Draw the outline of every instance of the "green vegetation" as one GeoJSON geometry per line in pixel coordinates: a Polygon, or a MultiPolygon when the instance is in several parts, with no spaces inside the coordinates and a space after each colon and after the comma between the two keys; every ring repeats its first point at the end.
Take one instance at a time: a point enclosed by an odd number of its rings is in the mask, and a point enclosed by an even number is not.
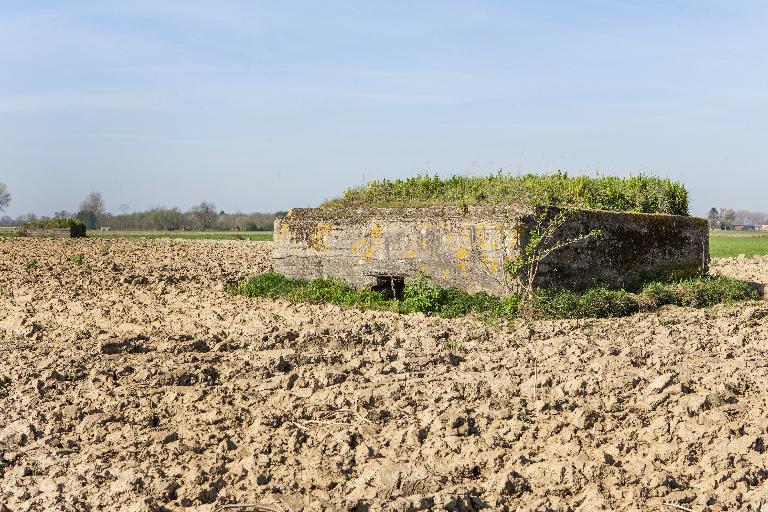
{"type": "Polygon", "coordinates": [[[383,292],[353,289],[340,279],[318,279],[311,281],[287,278],[275,273],[265,273],[248,279],[229,288],[229,293],[255,297],[281,298],[294,302],[328,303],[363,309],[387,310],[402,313],[422,313],[447,317],[453,317],[476,314],[491,318],[514,318],[522,316],[541,319],[564,318],[598,318],[626,316],[641,311],[650,311],[667,304],[701,308],[716,304],[759,299],[759,294],[746,283],[726,277],[705,277],[685,280],[675,283],[649,283],[637,293],[599,288],[584,291],[558,290],[537,290],[530,295],[520,293],[501,298],[482,293],[470,293],[454,288],[444,288],[431,283],[425,275],[418,275],[406,282],[402,300],[388,298],[383,292]]]}
{"type": "Polygon", "coordinates": [[[721,276],[715,277],[686,279],[676,283],[662,283],[656,282],[646,284],[638,296],[638,303],[642,309],[652,309],[665,305],[674,305],[697,308],[709,307],[719,303],[732,303],[747,300],[755,300],[760,298],[759,292],[745,282],[735,279],[721,276]]]}
{"type": "Polygon", "coordinates": [[[68,217],[66,218],[57,218],[41,220],[29,221],[23,224],[20,229],[21,234],[24,235],[28,229],[69,229],[72,237],[82,237],[86,236],[86,224],[80,219],[72,217],[68,217]]]}
{"type": "Polygon", "coordinates": [[[710,254],[712,258],[731,257],[736,257],[742,254],[750,258],[757,255],[768,255],[768,233],[764,232],[720,231],[710,232],[710,254]]]}
{"type": "Polygon", "coordinates": [[[202,240],[200,239],[215,240],[236,240],[259,241],[270,241],[274,238],[271,232],[247,232],[225,231],[92,231],[88,233],[88,237],[97,238],[159,239],[160,238],[202,240]]]}
{"type": "Polygon", "coordinates": [[[33,259],[27,260],[25,265],[27,270],[33,269],[38,267],[38,260],[34,258],[33,259]]]}
{"type": "Polygon", "coordinates": [[[483,313],[490,312],[497,316],[515,311],[518,297],[503,300],[483,293],[471,294],[455,288],[443,288],[430,283],[426,276],[419,275],[408,281],[404,289],[403,300],[389,299],[384,292],[368,290],[357,290],[347,285],[342,279],[330,278],[323,278],[310,281],[287,278],[272,271],[248,279],[229,288],[229,293],[255,297],[282,298],[294,302],[328,303],[364,309],[387,310],[403,313],[411,313],[420,312],[448,317],[462,316],[472,313],[483,313]]]}
{"type": "Polygon", "coordinates": [[[5,238],[12,237],[16,237],[20,236],[20,232],[13,230],[8,230],[2,229],[4,230],[0,230],[0,237],[7,237],[5,238]]]}
{"type": "Polygon", "coordinates": [[[75,266],[82,266],[82,265],[84,261],[84,255],[81,253],[72,256],[72,261],[75,266]]]}
{"type": "Polygon", "coordinates": [[[688,193],[683,184],[666,179],[642,175],[627,178],[595,176],[570,176],[561,172],[549,175],[539,175],[529,174],[517,176],[500,173],[485,177],[454,176],[445,180],[435,176],[423,175],[406,179],[374,181],[360,187],[347,189],[341,198],[325,202],[323,206],[418,207],[434,205],[503,204],[522,200],[534,206],[554,206],[666,214],[688,215],[688,193]]]}

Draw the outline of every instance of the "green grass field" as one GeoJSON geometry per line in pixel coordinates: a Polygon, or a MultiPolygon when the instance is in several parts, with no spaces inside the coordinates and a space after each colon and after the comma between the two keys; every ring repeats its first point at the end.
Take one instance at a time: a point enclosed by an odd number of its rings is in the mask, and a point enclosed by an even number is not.
{"type": "Polygon", "coordinates": [[[176,239],[209,240],[238,240],[261,241],[272,241],[272,232],[243,232],[221,231],[107,231],[89,230],[87,234],[88,238],[106,238],[110,239],[117,238],[153,239],[164,238],[176,239]]]}
{"type": "Polygon", "coordinates": [[[752,257],[756,255],[768,255],[768,233],[755,231],[749,232],[725,231],[715,231],[710,233],[710,254],[712,258],[731,257],[735,257],[743,254],[747,257],[752,257]]]}

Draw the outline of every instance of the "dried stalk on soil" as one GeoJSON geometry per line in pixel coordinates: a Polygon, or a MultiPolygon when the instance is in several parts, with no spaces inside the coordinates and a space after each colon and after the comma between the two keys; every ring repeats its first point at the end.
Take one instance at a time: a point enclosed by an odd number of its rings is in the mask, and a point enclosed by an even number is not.
{"type": "Polygon", "coordinates": [[[232,510],[242,512],[293,512],[291,508],[289,507],[285,509],[281,506],[275,500],[271,500],[273,505],[261,503],[251,504],[235,504],[221,505],[214,509],[214,512],[222,512],[228,510],[232,510]]]}
{"type": "Polygon", "coordinates": [[[693,512],[695,511],[691,509],[683,506],[671,503],[665,502],[664,505],[670,507],[675,508],[679,510],[681,510],[685,512],[693,512]]]}
{"type": "Polygon", "coordinates": [[[303,424],[296,421],[289,421],[288,423],[297,427],[303,430],[310,430],[306,425],[312,424],[317,425],[348,426],[352,426],[356,424],[352,422],[344,422],[328,419],[340,413],[348,413],[365,423],[373,427],[377,427],[378,426],[360,414],[356,409],[348,408],[342,408],[327,413],[322,417],[325,419],[315,419],[303,420],[303,424]]]}

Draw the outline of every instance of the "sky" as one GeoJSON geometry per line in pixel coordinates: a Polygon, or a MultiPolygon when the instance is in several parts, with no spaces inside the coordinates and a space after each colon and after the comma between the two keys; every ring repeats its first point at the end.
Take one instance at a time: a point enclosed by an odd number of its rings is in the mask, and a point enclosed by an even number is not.
{"type": "Polygon", "coordinates": [[[482,175],[502,169],[510,173],[564,171],[574,174],[654,174],[685,182],[691,194],[692,213],[703,215],[712,206],[768,211],[768,3],[759,1],[593,0],[533,1],[349,1],[47,0],[0,0],[0,182],[6,183],[13,199],[6,213],[49,215],[58,210],[74,210],[90,190],[101,191],[109,211],[117,212],[123,203],[135,211],[155,206],[177,206],[184,210],[206,199],[226,211],[272,211],[311,206],[371,179],[406,177],[422,173],[482,175]]]}

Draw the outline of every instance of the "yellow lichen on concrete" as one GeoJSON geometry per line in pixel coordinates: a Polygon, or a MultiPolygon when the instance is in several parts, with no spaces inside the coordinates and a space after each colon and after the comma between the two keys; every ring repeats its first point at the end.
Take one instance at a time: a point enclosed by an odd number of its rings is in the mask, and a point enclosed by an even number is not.
{"type": "Polygon", "coordinates": [[[464,260],[468,257],[469,253],[465,246],[461,246],[455,254],[456,258],[460,260],[464,260]]]}
{"type": "Polygon", "coordinates": [[[429,231],[433,230],[435,226],[434,225],[433,223],[429,222],[419,222],[417,225],[417,230],[423,235],[424,235],[429,231]]]}
{"type": "Polygon", "coordinates": [[[355,243],[351,246],[351,250],[352,254],[357,255],[366,250],[371,246],[371,240],[367,238],[361,238],[355,243]]]}
{"type": "Polygon", "coordinates": [[[488,254],[484,254],[481,259],[482,259],[484,265],[491,273],[495,273],[499,267],[499,262],[492,258],[488,254]]]}
{"type": "Polygon", "coordinates": [[[363,254],[363,258],[368,259],[373,257],[375,242],[381,238],[382,234],[382,225],[376,222],[370,232],[370,238],[361,241],[361,246],[366,248],[363,254]]]}
{"type": "Polygon", "coordinates": [[[327,248],[327,238],[330,232],[331,228],[330,223],[325,223],[317,226],[315,230],[312,235],[310,242],[310,247],[321,252],[327,248]]]}
{"type": "Polygon", "coordinates": [[[284,237],[290,239],[290,227],[286,217],[280,223],[279,231],[278,229],[273,235],[273,238],[279,240],[284,237]]]}
{"type": "Polygon", "coordinates": [[[417,252],[410,246],[409,246],[406,252],[404,257],[408,259],[411,259],[416,257],[417,256],[417,252]]]}

